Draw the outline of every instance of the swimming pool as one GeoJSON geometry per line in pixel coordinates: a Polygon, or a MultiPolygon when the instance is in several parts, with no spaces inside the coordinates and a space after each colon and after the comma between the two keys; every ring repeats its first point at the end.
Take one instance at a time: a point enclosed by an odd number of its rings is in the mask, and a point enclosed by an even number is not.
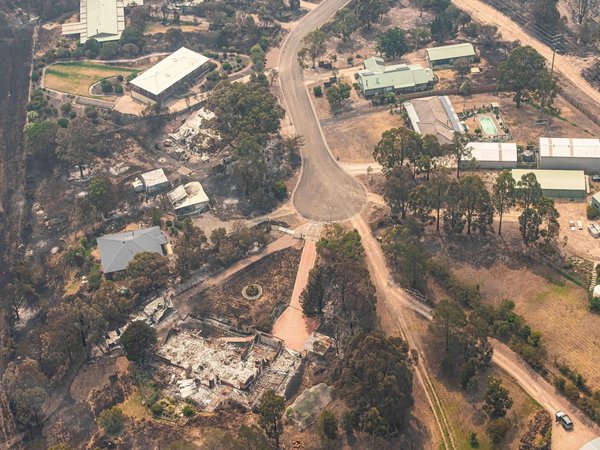
{"type": "Polygon", "coordinates": [[[498,133],[498,131],[494,122],[492,118],[488,116],[480,116],[479,119],[482,129],[485,135],[491,136],[499,134],[498,133]]]}

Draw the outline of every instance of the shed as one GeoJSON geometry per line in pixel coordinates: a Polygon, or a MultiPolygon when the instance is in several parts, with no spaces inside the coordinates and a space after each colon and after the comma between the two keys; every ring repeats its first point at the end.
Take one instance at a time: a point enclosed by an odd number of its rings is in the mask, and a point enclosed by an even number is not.
{"type": "Polygon", "coordinates": [[[452,66],[457,59],[465,59],[472,63],[473,63],[476,55],[474,47],[471,43],[460,43],[451,45],[430,48],[426,49],[426,58],[429,64],[432,69],[444,68],[452,66]]]}
{"type": "Polygon", "coordinates": [[[596,192],[592,197],[591,204],[593,206],[600,212],[600,192],[596,192]]]}
{"type": "Polygon", "coordinates": [[[180,185],[175,189],[169,192],[167,195],[178,215],[188,215],[202,212],[208,208],[209,204],[209,199],[202,186],[199,182],[193,181],[184,185],[180,185]]]}
{"type": "Polygon", "coordinates": [[[596,171],[600,171],[600,139],[560,138],[551,138],[541,137],[539,140],[539,163],[540,168],[549,169],[568,169],[575,170],[596,171]]]}
{"type": "Polygon", "coordinates": [[[471,158],[462,161],[460,166],[468,167],[472,164],[479,168],[497,169],[512,168],[517,168],[517,147],[516,143],[477,142],[472,142],[467,144],[466,148],[470,150],[471,158]]]}
{"type": "Polygon", "coordinates": [[[519,169],[512,169],[512,175],[516,182],[520,181],[522,176],[528,173],[534,173],[541,186],[544,195],[552,198],[563,199],[585,199],[587,190],[586,184],[586,180],[584,172],[580,170],[541,170],[519,169]]]}
{"type": "Polygon", "coordinates": [[[183,47],[145,71],[130,82],[131,94],[134,99],[141,101],[145,103],[161,102],[170,96],[180,88],[187,82],[194,80],[209,70],[210,66],[210,59],[203,55],[183,47]]]}
{"type": "Polygon", "coordinates": [[[149,194],[155,194],[161,192],[169,187],[169,182],[162,168],[160,168],[142,174],[141,178],[146,191],[149,194]]]}
{"type": "Polygon", "coordinates": [[[132,259],[139,253],[148,252],[163,254],[163,247],[167,242],[166,238],[160,230],[158,226],[149,228],[129,231],[113,234],[101,236],[97,240],[103,272],[106,274],[119,271],[124,270],[132,259]]]}

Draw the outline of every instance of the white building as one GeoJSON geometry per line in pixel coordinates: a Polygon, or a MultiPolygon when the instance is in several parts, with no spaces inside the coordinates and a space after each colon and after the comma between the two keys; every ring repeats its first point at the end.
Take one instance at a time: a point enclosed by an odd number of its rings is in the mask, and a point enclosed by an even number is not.
{"type": "Polygon", "coordinates": [[[170,184],[162,168],[160,168],[142,174],[131,183],[136,192],[142,192],[145,190],[149,194],[155,194],[168,188],[170,184]]]}
{"type": "Polygon", "coordinates": [[[470,157],[466,158],[461,162],[461,166],[479,168],[492,169],[517,168],[517,147],[516,143],[477,142],[472,142],[467,144],[466,148],[470,151],[470,157]]]}
{"type": "Polygon", "coordinates": [[[124,1],[120,0],[80,0],[80,15],[79,22],[73,23],[66,23],[62,25],[62,35],[79,35],[80,41],[83,44],[89,39],[93,38],[100,42],[112,41],[119,40],[125,27],[124,1]]]}
{"type": "Polygon", "coordinates": [[[575,170],[596,171],[600,171],[600,139],[593,139],[549,138],[541,137],[539,141],[539,167],[545,169],[568,169],[575,170]]]}
{"type": "Polygon", "coordinates": [[[203,55],[183,47],[148,69],[130,82],[131,94],[134,99],[147,103],[161,102],[174,93],[186,83],[191,82],[204,73],[210,68],[210,59],[203,55]]]}
{"type": "Polygon", "coordinates": [[[199,182],[193,181],[180,186],[166,194],[171,202],[177,215],[189,215],[202,212],[209,207],[209,199],[202,186],[199,182]]]}

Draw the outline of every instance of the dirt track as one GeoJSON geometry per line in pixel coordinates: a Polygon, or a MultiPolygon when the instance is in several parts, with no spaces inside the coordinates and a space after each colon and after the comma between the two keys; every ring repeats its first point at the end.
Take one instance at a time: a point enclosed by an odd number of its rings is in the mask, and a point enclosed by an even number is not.
{"type": "MultiPolygon", "coordinates": [[[[485,24],[489,24],[497,26],[504,39],[511,40],[518,40],[524,45],[529,45],[533,47],[549,61],[552,61],[552,51],[548,46],[525,32],[520,26],[491,6],[479,0],[453,0],[458,7],[468,13],[476,20],[485,24]]],[[[580,92],[583,96],[579,95],[578,98],[583,102],[587,100],[586,104],[592,102],[597,109],[600,104],[600,93],[586,82],[581,75],[582,68],[588,65],[584,60],[572,56],[556,54],[554,67],[557,73],[570,81],[580,92]]]]}

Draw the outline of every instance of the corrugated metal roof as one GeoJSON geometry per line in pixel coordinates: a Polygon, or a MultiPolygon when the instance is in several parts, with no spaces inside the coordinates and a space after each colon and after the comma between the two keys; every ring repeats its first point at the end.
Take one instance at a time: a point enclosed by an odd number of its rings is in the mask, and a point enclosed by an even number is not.
{"type": "Polygon", "coordinates": [[[518,169],[512,169],[512,176],[517,182],[520,181],[522,176],[528,173],[534,173],[543,190],[579,190],[586,191],[586,186],[585,175],[583,171],[579,170],[540,170],[518,169]]]}
{"type": "Polygon", "coordinates": [[[182,47],[131,81],[132,84],[153,94],[158,95],[181,80],[210,60],[207,57],[184,47],[182,47]]]}
{"type": "Polygon", "coordinates": [[[471,157],[478,161],[517,162],[517,147],[516,143],[477,142],[471,142],[466,145],[471,151],[471,157]]]}
{"type": "Polygon", "coordinates": [[[160,230],[159,226],[144,229],[128,231],[99,237],[97,240],[103,272],[108,273],[124,270],[132,259],[138,254],[144,252],[150,252],[162,254],[162,249],[161,245],[166,244],[167,240],[160,230]]]}
{"type": "Polygon", "coordinates": [[[590,441],[580,448],[580,450],[600,450],[600,437],[598,437],[590,441]]]}
{"type": "Polygon", "coordinates": [[[561,157],[584,158],[600,158],[600,139],[565,138],[552,138],[540,137],[539,141],[540,153],[540,157],[561,157]]]}
{"type": "Polygon", "coordinates": [[[433,72],[431,69],[423,67],[417,64],[398,64],[386,66],[381,58],[372,57],[364,61],[365,69],[358,72],[359,81],[364,90],[383,89],[387,88],[402,89],[414,87],[415,85],[428,83],[434,81],[433,72]]]}
{"type": "Polygon", "coordinates": [[[469,57],[475,55],[475,51],[473,45],[470,43],[462,43],[458,44],[429,48],[425,49],[428,55],[430,61],[435,61],[449,59],[454,59],[462,57],[469,57]]]}
{"type": "Polygon", "coordinates": [[[125,27],[124,4],[122,0],[80,0],[80,22],[64,24],[61,31],[63,35],[79,34],[81,43],[85,43],[88,39],[93,38],[101,42],[121,39],[121,34],[125,27]]]}
{"type": "Polygon", "coordinates": [[[169,182],[162,168],[160,168],[141,174],[141,177],[146,187],[146,188],[158,185],[164,184],[168,184],[169,182]]]}

